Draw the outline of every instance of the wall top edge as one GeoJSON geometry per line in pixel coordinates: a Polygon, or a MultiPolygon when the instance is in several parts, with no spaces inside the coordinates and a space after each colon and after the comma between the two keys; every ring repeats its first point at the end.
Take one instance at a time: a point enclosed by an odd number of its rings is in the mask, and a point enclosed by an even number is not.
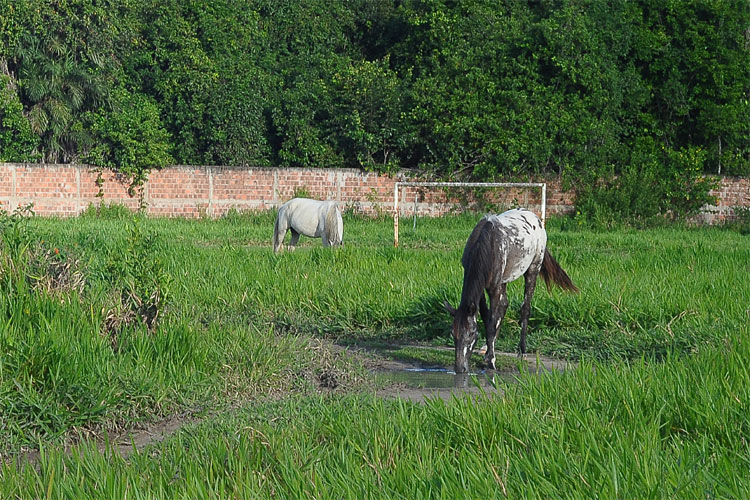
{"type": "MultiPolygon", "coordinates": [[[[404,182],[416,179],[425,179],[418,171],[406,169],[393,173],[378,173],[355,168],[321,167],[265,167],[218,165],[188,165],[179,164],[167,166],[161,169],[151,171],[150,173],[169,170],[188,171],[205,170],[213,173],[225,171],[249,171],[286,172],[312,172],[324,174],[340,173],[361,176],[376,176],[393,179],[398,182],[404,182]]],[[[67,168],[85,171],[96,171],[102,167],[85,164],[28,163],[0,162],[0,167],[43,168],[67,168]]],[[[558,178],[557,174],[552,176],[540,177],[533,179],[547,179],[558,178]]],[[[118,173],[112,169],[104,168],[103,170],[118,173]]]]}
{"type": "MultiPolygon", "coordinates": [[[[361,169],[353,168],[313,167],[285,167],[251,166],[213,165],[192,165],[176,164],[174,165],[169,165],[161,169],[157,169],[152,171],[176,169],[179,170],[210,170],[214,171],[221,170],[250,171],[311,171],[334,172],[350,173],[359,175],[368,174],[387,176],[407,176],[412,174],[401,172],[394,174],[379,174],[376,172],[369,172],[361,169]]],[[[101,168],[93,165],[85,164],[34,163],[0,162],[0,167],[49,168],[64,168],[94,170],[101,168]]],[[[104,170],[113,170],[108,168],[104,168],[104,170]]]]}

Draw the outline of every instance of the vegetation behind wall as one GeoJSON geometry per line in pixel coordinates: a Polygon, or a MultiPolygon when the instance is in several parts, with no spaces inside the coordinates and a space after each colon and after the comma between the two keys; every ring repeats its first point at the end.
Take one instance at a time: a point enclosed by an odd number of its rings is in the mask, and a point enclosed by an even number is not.
{"type": "Polygon", "coordinates": [[[0,0],[0,161],[84,162],[115,168],[141,182],[149,169],[173,163],[294,167],[354,167],[383,173],[409,167],[439,178],[494,180],[555,173],[579,188],[580,209],[592,217],[690,215],[708,199],[703,174],[748,175],[750,166],[750,6],[747,2],[579,1],[546,2],[417,0],[373,2],[366,0],[314,0],[302,3],[276,0],[158,1],[71,0],[65,1],[0,0]]]}

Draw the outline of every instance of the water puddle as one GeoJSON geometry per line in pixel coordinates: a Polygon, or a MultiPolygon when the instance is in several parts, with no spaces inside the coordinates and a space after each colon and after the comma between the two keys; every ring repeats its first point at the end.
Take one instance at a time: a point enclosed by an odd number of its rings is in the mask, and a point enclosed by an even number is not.
{"type": "Polygon", "coordinates": [[[452,369],[452,349],[428,347],[417,345],[394,345],[385,347],[356,346],[367,354],[365,358],[369,361],[369,370],[376,383],[378,394],[383,397],[394,397],[416,401],[422,401],[436,396],[447,400],[464,394],[493,396],[502,395],[506,386],[510,383],[516,383],[523,374],[535,374],[561,372],[575,365],[565,360],[550,358],[533,353],[520,357],[515,353],[496,352],[499,370],[476,370],[467,374],[456,374],[452,369]]]}
{"type": "Polygon", "coordinates": [[[377,371],[376,379],[383,382],[402,385],[408,388],[418,390],[445,389],[472,390],[481,389],[487,391],[498,390],[499,381],[513,381],[512,375],[506,374],[502,375],[492,371],[484,371],[473,373],[457,374],[453,371],[442,368],[409,368],[400,370],[377,371]]]}

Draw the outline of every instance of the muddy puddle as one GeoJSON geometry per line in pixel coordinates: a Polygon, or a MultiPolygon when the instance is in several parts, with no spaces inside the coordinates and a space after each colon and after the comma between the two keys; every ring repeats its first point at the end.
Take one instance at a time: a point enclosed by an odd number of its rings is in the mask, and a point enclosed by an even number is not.
{"type": "Polygon", "coordinates": [[[431,397],[438,397],[444,399],[449,399],[455,395],[460,395],[466,393],[490,395],[497,394],[502,394],[501,381],[512,381],[513,377],[508,374],[500,374],[489,372],[482,372],[463,374],[456,374],[452,371],[441,368],[406,368],[402,370],[395,369],[384,371],[379,371],[374,373],[376,383],[384,385],[388,388],[381,391],[384,396],[393,396],[414,401],[421,401],[431,397]]]}
{"type": "Polygon", "coordinates": [[[423,401],[429,398],[441,398],[447,400],[457,396],[461,397],[467,394],[486,397],[494,397],[503,395],[503,386],[517,381],[522,371],[532,374],[547,372],[561,372],[572,365],[564,361],[532,355],[520,357],[511,353],[498,353],[498,359],[504,358],[506,363],[502,370],[479,370],[466,374],[457,374],[449,368],[423,365],[417,362],[400,361],[388,357],[389,352],[377,352],[372,353],[377,360],[371,368],[371,373],[379,387],[378,394],[384,397],[394,397],[415,401],[423,401]]]}
{"type": "Polygon", "coordinates": [[[508,374],[500,374],[489,372],[482,372],[463,374],[456,374],[452,371],[442,368],[407,368],[403,370],[380,371],[375,373],[376,381],[403,385],[407,387],[426,389],[463,389],[471,387],[483,388],[489,390],[495,390],[501,379],[511,381],[513,377],[508,374]]]}

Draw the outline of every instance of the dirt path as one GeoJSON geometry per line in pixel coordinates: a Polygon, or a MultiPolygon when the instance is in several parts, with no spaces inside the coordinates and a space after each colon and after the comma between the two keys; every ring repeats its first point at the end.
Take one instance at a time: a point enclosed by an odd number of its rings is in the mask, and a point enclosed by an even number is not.
{"type": "MultiPolygon", "coordinates": [[[[457,376],[444,367],[415,362],[402,361],[388,357],[387,350],[369,347],[345,347],[337,346],[337,350],[346,352],[360,360],[375,379],[379,380],[375,394],[384,398],[399,398],[415,402],[423,402],[431,398],[441,398],[445,400],[468,394],[476,398],[501,396],[501,387],[492,383],[493,377],[497,380],[512,381],[521,373],[517,368],[509,368],[490,373],[484,372],[470,376],[457,376]],[[399,381],[393,374],[405,374],[405,381],[399,381]],[[432,385],[421,382],[433,380],[432,385]]],[[[64,447],[67,454],[82,441],[94,442],[101,453],[109,451],[124,458],[165,440],[187,425],[203,422],[215,416],[218,412],[233,411],[237,409],[235,405],[221,410],[192,409],[169,417],[161,421],[122,431],[117,434],[94,438],[84,438],[64,447]]],[[[530,373],[546,371],[561,371],[572,365],[565,361],[530,354],[521,358],[530,373]]],[[[19,467],[29,465],[39,469],[40,453],[36,450],[26,450],[13,457],[0,457],[0,462],[14,461],[19,467]]],[[[510,353],[498,353],[498,357],[503,356],[518,360],[517,355],[510,353]]],[[[453,351],[449,348],[432,348],[427,349],[440,350],[453,351]]],[[[419,349],[421,346],[405,346],[419,349]]]]}
{"type": "MultiPolygon", "coordinates": [[[[107,434],[94,438],[75,439],[73,443],[63,446],[65,453],[70,454],[74,447],[80,446],[84,442],[90,443],[94,442],[100,454],[109,451],[124,458],[128,457],[136,451],[141,451],[150,445],[161,442],[185,426],[202,421],[211,417],[211,413],[207,414],[199,410],[192,410],[173,415],[163,420],[138,427],[122,431],[112,435],[107,434]]],[[[14,461],[20,467],[30,465],[38,469],[41,457],[39,450],[24,450],[12,458],[5,458],[1,461],[7,463],[14,461]]]]}

